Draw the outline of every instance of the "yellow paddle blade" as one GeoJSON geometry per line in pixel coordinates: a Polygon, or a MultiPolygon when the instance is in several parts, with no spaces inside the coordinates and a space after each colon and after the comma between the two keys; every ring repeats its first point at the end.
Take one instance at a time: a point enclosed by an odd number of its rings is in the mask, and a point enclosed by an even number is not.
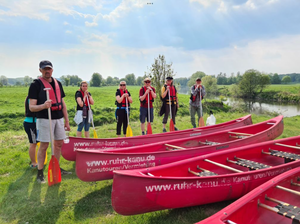
{"type": "Polygon", "coordinates": [[[93,135],[94,133],[94,138],[98,138],[97,134],[95,129],[94,128],[93,135]]]}
{"type": "Polygon", "coordinates": [[[128,125],[126,131],[126,137],[132,137],[133,135],[132,129],[131,129],[130,125],[128,125]]]}
{"type": "Polygon", "coordinates": [[[204,127],[205,125],[203,117],[200,117],[199,122],[199,127],[204,127]]]}
{"type": "MultiPolygon", "coordinates": [[[[36,149],[35,158],[36,163],[39,163],[37,161],[37,157],[38,151],[40,147],[40,142],[38,142],[37,145],[36,149]]],[[[46,151],[44,164],[45,166],[47,163],[47,153],[46,151]]]]}

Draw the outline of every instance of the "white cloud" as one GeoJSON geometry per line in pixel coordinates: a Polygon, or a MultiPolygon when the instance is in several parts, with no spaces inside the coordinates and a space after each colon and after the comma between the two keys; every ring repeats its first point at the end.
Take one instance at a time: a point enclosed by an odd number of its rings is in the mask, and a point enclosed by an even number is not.
{"type": "Polygon", "coordinates": [[[70,34],[72,34],[72,31],[70,30],[66,30],[65,33],[70,34]]]}

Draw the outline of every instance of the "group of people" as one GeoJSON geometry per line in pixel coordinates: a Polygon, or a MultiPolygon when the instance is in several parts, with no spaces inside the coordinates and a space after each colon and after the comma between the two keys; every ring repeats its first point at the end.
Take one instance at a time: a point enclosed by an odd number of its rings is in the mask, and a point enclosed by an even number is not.
{"type": "MultiPolygon", "coordinates": [[[[59,162],[63,141],[66,137],[65,131],[70,131],[69,121],[66,104],[64,100],[65,94],[62,85],[59,81],[52,77],[53,70],[53,66],[50,61],[44,60],[39,63],[39,70],[42,76],[31,83],[25,103],[25,107],[26,117],[24,121],[24,128],[27,134],[30,143],[29,152],[29,156],[31,160],[30,167],[38,169],[37,178],[38,182],[45,182],[43,171],[46,152],[48,146],[51,141],[49,133],[49,119],[48,108],[50,108],[50,118],[53,136],[53,145],[54,155],[59,162]],[[38,151],[36,163],[35,157],[36,145],[40,141],[40,147],[38,151]],[[49,98],[48,100],[45,88],[49,89],[49,98]]],[[[94,103],[91,93],[88,92],[88,83],[84,81],[80,83],[80,88],[75,94],[75,100],[77,104],[77,112],[74,120],[78,124],[76,137],[81,137],[83,128],[85,137],[89,137],[89,129],[92,118],[91,107],[94,103]]],[[[163,120],[163,132],[167,132],[166,125],[168,120],[169,114],[174,124],[174,129],[178,130],[176,126],[176,113],[179,107],[178,100],[178,93],[171,77],[167,77],[165,83],[161,89],[161,99],[163,103],[160,111],[160,115],[164,115],[163,120]]],[[[130,105],[133,101],[130,93],[126,87],[126,81],[121,81],[119,87],[116,92],[116,104],[117,136],[120,137],[123,125],[123,133],[125,137],[130,113],[130,105]]],[[[143,136],[148,133],[145,130],[145,122],[153,122],[153,103],[157,96],[155,88],[151,84],[151,78],[144,78],[144,86],[139,90],[141,131],[143,136]]],[[[201,78],[197,78],[195,84],[191,88],[190,106],[191,122],[194,129],[196,127],[195,116],[197,111],[198,118],[202,117],[201,101],[205,95],[205,89],[201,82],[201,78]]],[[[61,168],[61,174],[70,174],[72,173],[61,168]]]]}

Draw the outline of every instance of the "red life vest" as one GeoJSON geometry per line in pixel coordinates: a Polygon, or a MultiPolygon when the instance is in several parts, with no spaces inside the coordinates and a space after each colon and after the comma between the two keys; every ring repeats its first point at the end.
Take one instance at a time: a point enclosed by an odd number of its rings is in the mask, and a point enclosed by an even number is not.
{"type": "MultiPolygon", "coordinates": [[[[126,99],[125,96],[121,104],[121,107],[126,107],[126,99]]],[[[120,96],[121,98],[124,93],[120,88],[120,94],[121,94],[120,96]]],[[[129,93],[128,92],[126,88],[125,93],[129,93]]],[[[129,106],[129,101],[128,104],[129,106]]]]}
{"type": "MultiPolygon", "coordinates": [[[[147,104],[148,106],[148,94],[143,101],[140,102],[143,104],[147,104]]],[[[154,102],[154,100],[151,93],[149,91],[149,98],[150,102],[154,102]]],[[[148,88],[144,86],[143,88],[142,86],[143,91],[143,95],[144,95],[147,89],[148,88]]],[[[151,88],[153,92],[153,87],[151,87],[151,88]]]]}
{"type": "MultiPolygon", "coordinates": [[[[195,101],[197,97],[198,94],[199,96],[200,99],[200,93],[201,89],[199,92],[199,93],[195,95],[191,94],[190,100],[191,98],[192,102],[196,102],[195,101]]],[[[196,89],[196,86],[198,85],[194,85],[194,89],[196,89]]],[[[203,99],[203,96],[201,96],[201,99],[203,99]]]]}
{"type": "MultiPolygon", "coordinates": [[[[170,100],[174,102],[176,101],[176,91],[177,93],[175,86],[173,85],[171,87],[170,85],[170,90],[167,94],[168,97],[169,92],[170,94],[170,100]]],[[[169,98],[167,97],[166,100],[169,101],[169,98]]],[[[166,86],[167,88],[167,85],[166,86]]]]}
{"type": "MultiPolygon", "coordinates": [[[[88,105],[90,104],[91,103],[89,98],[89,104],[88,103],[87,99],[86,97],[84,104],[85,102],[86,107],[89,109],[88,105]]],[[[80,91],[82,95],[82,100],[84,97],[84,93],[80,88],[79,92],[80,91]]]]}
{"type": "Polygon", "coordinates": [[[60,88],[58,83],[56,79],[54,78],[52,78],[54,82],[55,86],[55,93],[50,83],[43,78],[41,77],[39,77],[39,79],[42,83],[44,86],[44,88],[50,88],[49,93],[49,97],[51,101],[52,99],[52,103],[51,110],[53,111],[62,110],[62,101],[60,88]]]}

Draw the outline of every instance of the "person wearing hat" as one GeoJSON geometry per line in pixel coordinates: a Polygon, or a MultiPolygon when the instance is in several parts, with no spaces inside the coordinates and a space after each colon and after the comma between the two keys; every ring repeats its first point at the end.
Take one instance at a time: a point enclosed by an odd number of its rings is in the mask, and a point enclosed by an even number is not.
{"type": "MultiPolygon", "coordinates": [[[[37,132],[37,141],[40,141],[40,146],[37,157],[38,159],[38,168],[37,181],[41,183],[45,183],[43,171],[45,155],[49,144],[51,141],[49,131],[49,125],[48,108],[51,108],[51,119],[53,132],[54,142],[53,146],[54,154],[58,161],[59,161],[61,153],[61,149],[65,138],[65,130],[70,132],[70,128],[66,105],[64,101],[65,94],[62,86],[59,81],[52,77],[53,70],[53,66],[51,62],[46,60],[42,60],[39,65],[39,71],[41,72],[42,76],[34,80],[30,86],[28,94],[29,102],[29,110],[35,113],[37,118],[36,122],[37,132]],[[50,88],[49,93],[50,100],[47,100],[46,92],[43,88],[50,88]]],[[[66,171],[61,168],[61,174],[71,174],[71,172],[66,171]]]]}
{"type": "MultiPolygon", "coordinates": [[[[178,101],[178,96],[176,88],[173,84],[173,77],[169,76],[167,78],[166,76],[166,81],[164,85],[161,90],[161,97],[163,101],[163,104],[161,110],[160,115],[164,114],[164,117],[162,122],[163,124],[163,132],[167,132],[166,127],[166,125],[170,111],[170,109],[169,105],[171,104],[171,108],[172,118],[174,125],[176,124],[175,121],[176,112],[179,106],[178,101]],[[169,91],[170,93],[170,102],[169,99],[169,91]]],[[[178,130],[175,125],[174,129],[177,131],[178,130]]]]}
{"type": "Polygon", "coordinates": [[[190,105],[190,109],[191,123],[194,129],[195,127],[196,129],[195,115],[197,111],[198,119],[199,120],[203,111],[201,111],[200,103],[203,103],[201,102],[206,93],[203,85],[201,85],[201,78],[197,78],[196,81],[195,86],[194,84],[191,88],[191,95],[189,103],[190,105]],[[200,98],[200,90],[201,92],[201,101],[200,98]]]}
{"type": "Polygon", "coordinates": [[[148,122],[153,122],[153,104],[154,100],[156,97],[155,88],[151,86],[151,79],[147,77],[147,78],[144,79],[144,86],[140,89],[139,93],[140,105],[140,118],[142,135],[145,135],[145,123],[146,117],[148,122]],[[149,106],[150,108],[150,115],[148,114],[148,104],[149,106]],[[150,117],[150,121],[147,119],[149,119],[149,115],[150,117]],[[148,99],[149,100],[149,104],[148,103],[148,99]],[[149,98],[148,96],[149,94],[149,98]]]}

